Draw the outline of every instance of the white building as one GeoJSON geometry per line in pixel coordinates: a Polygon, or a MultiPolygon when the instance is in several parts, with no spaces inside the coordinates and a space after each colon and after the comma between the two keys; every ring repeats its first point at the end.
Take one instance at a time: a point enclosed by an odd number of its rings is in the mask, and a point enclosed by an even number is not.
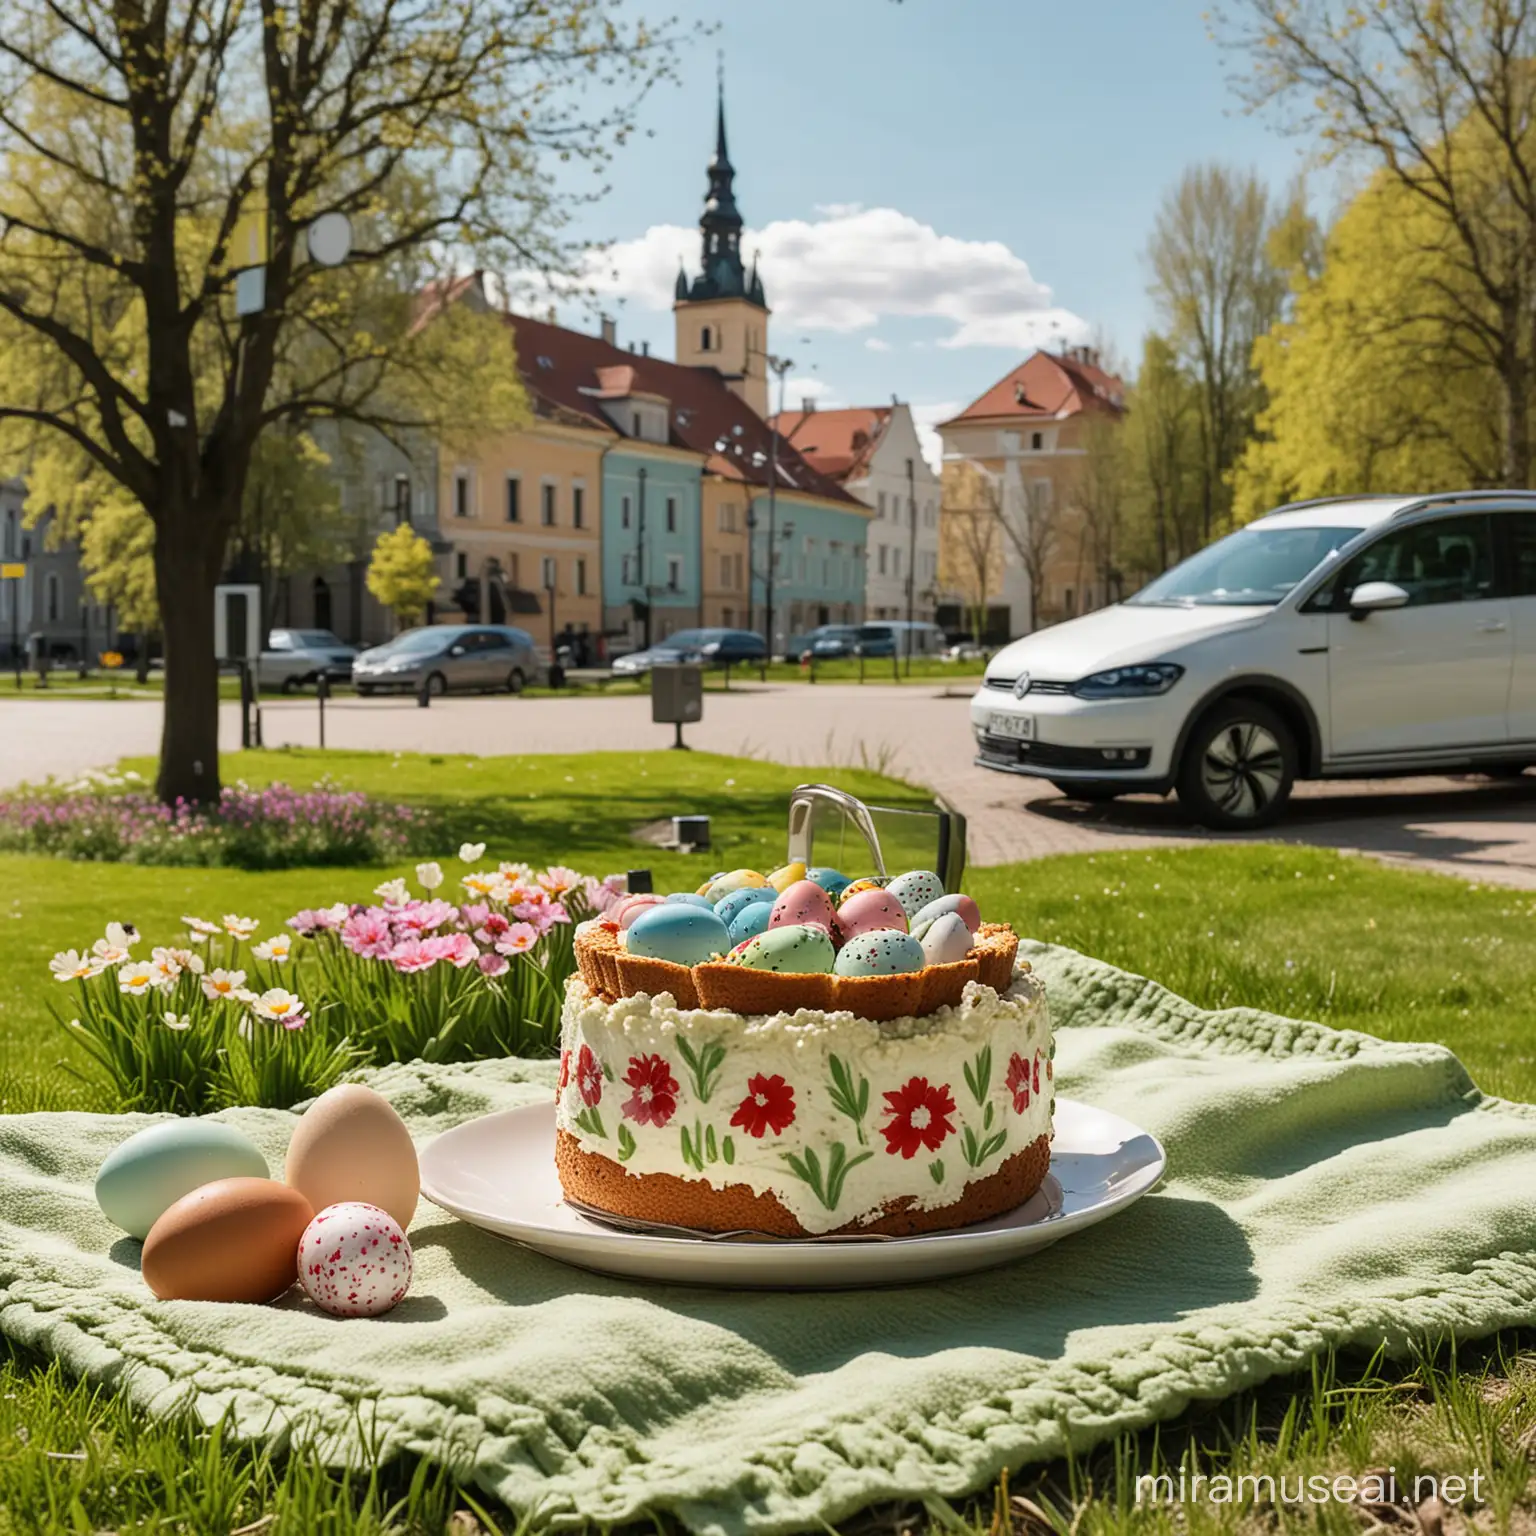
{"type": "Polygon", "coordinates": [[[865,610],[867,619],[906,619],[910,597],[913,619],[932,620],[937,600],[940,480],[924,459],[909,406],[897,401],[888,406],[817,410],[809,400],[800,412],[785,412],[772,420],[777,429],[812,466],[873,509],[867,536],[865,610]]]}

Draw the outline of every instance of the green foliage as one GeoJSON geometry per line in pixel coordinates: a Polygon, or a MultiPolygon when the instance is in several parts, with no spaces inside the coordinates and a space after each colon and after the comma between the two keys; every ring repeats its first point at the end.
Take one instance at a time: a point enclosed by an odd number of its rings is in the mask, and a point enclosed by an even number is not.
{"type": "Polygon", "coordinates": [[[402,627],[418,618],[436,593],[438,582],[435,557],[430,543],[408,524],[404,523],[379,536],[374,548],[366,577],[368,589],[379,602],[393,612],[402,627]]]}

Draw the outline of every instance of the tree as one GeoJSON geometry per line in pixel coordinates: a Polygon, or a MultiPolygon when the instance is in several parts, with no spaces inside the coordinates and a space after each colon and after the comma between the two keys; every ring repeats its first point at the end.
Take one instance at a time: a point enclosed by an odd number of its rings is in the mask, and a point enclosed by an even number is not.
{"type": "Polygon", "coordinates": [[[515,425],[524,406],[504,326],[451,298],[442,269],[467,256],[489,268],[557,263],[562,207],[544,163],[550,157],[596,163],[627,134],[640,93],[670,66],[672,34],[621,24],[620,0],[438,0],[420,7],[379,0],[11,0],[0,50],[0,336],[9,364],[0,392],[0,450],[22,460],[40,501],[73,501],[87,465],[124,490],[151,518],[168,669],[158,793],[202,801],[219,793],[213,601],[259,439],[268,426],[325,417],[371,423],[396,436],[417,428],[515,425]],[[350,219],[354,244],[346,264],[330,269],[306,257],[309,228],[328,214],[350,219]],[[236,266],[261,262],[261,307],[236,306],[236,266]]]}
{"type": "Polygon", "coordinates": [[[436,592],[439,583],[435,557],[430,542],[415,532],[409,524],[402,523],[379,537],[374,547],[366,578],[367,589],[384,606],[392,611],[400,625],[404,626],[421,616],[436,592]]]}
{"type": "Polygon", "coordinates": [[[1501,483],[1514,488],[1528,486],[1532,471],[1531,401],[1536,297],[1536,12],[1527,0],[1382,0],[1343,12],[1322,0],[1240,0],[1216,21],[1224,44],[1253,60],[1243,93],[1254,108],[1294,104],[1286,128],[1318,136],[1326,157],[1357,157],[1434,213],[1443,274],[1427,284],[1418,315],[1443,328],[1446,351],[1491,370],[1497,384],[1501,483]]]}
{"type": "Polygon", "coordinates": [[[941,547],[941,583],[960,594],[973,640],[980,645],[989,626],[989,600],[999,585],[1001,554],[998,487],[992,476],[975,464],[956,463],[944,465],[941,518],[944,535],[941,547]]]}
{"type": "Polygon", "coordinates": [[[153,556],[154,526],[140,505],[120,493],[104,498],[83,530],[80,542],[80,559],[87,586],[96,602],[114,606],[120,626],[138,633],[136,669],[140,683],[148,680],[151,639],[161,632],[160,608],[155,586],[153,556]]]}
{"type": "Polygon", "coordinates": [[[1072,488],[1072,503],[1080,515],[1079,564],[1085,557],[1090,567],[1090,580],[1085,582],[1080,569],[1078,580],[1079,592],[1097,582],[1106,604],[1120,600],[1125,574],[1122,557],[1122,540],[1129,499],[1129,459],[1124,418],[1118,412],[1112,415],[1095,411],[1083,423],[1081,442],[1082,453],[1072,488]]]}
{"type": "Polygon", "coordinates": [[[1010,510],[1006,481],[999,485],[995,504],[997,522],[1008,544],[1014,551],[1025,573],[1029,599],[1029,624],[1031,630],[1038,627],[1047,566],[1056,549],[1061,531],[1059,510],[1052,493],[1052,483],[1047,480],[1035,482],[1023,487],[1023,495],[1015,499],[1015,510],[1010,510]]]}
{"type": "Polygon", "coordinates": [[[1125,429],[1132,514],[1127,521],[1129,563],[1135,568],[1162,572],[1194,551],[1202,543],[1202,462],[1199,443],[1197,387],[1182,370],[1170,342],[1154,331],[1145,338],[1141,363],[1129,400],[1129,411],[1125,429]]]}
{"type": "Polygon", "coordinates": [[[1172,345],[1195,381],[1200,462],[1201,536],[1207,541],[1227,515],[1226,477],[1249,432],[1260,399],[1251,363],[1252,344],[1281,314],[1287,290],[1286,275],[1273,263],[1271,241],[1278,226],[1286,226],[1288,240],[1294,245],[1295,199],[1277,214],[1266,189],[1256,176],[1212,163],[1192,166],[1162,200],[1148,249],[1153,294],[1172,345]]]}

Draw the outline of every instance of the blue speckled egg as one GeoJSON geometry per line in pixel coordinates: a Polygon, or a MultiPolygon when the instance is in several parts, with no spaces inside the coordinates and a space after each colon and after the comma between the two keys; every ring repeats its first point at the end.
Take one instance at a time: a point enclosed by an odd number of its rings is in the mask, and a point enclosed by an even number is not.
{"type": "Polygon", "coordinates": [[[834,969],[840,977],[868,977],[909,973],[923,969],[926,963],[922,945],[905,932],[890,928],[867,932],[849,940],[838,953],[834,969]]]}
{"type": "Polygon", "coordinates": [[[664,899],[665,903],[695,906],[703,910],[714,911],[712,904],[704,897],[698,894],[690,892],[676,892],[666,895],[664,899]]]}
{"type": "Polygon", "coordinates": [[[756,870],[738,868],[718,876],[708,886],[703,893],[712,904],[716,904],[729,894],[739,889],[767,887],[768,883],[766,877],[756,870]]]}
{"type": "Polygon", "coordinates": [[[815,867],[806,871],[805,878],[820,886],[832,897],[838,896],[845,887],[851,883],[851,877],[845,875],[839,871],[828,867],[815,867]]]}
{"type": "Polygon", "coordinates": [[[768,902],[749,903],[740,909],[729,925],[729,933],[733,944],[739,944],[755,937],[768,930],[773,909],[768,902]]]}
{"type": "Polygon", "coordinates": [[[134,1237],[143,1239],[163,1212],[187,1194],[205,1184],[232,1177],[268,1178],[269,1171],[262,1153],[244,1134],[232,1127],[215,1121],[187,1118],[153,1124],[122,1141],[102,1162],[95,1183],[95,1196],[107,1219],[134,1237]]]}
{"type": "Polygon", "coordinates": [[[746,887],[727,894],[715,906],[716,913],[729,927],[745,908],[754,904],[765,904],[771,907],[778,893],[770,886],[758,887],[746,887]]]}
{"type": "Polygon", "coordinates": [[[707,960],[713,955],[725,953],[730,947],[729,931],[713,910],[682,903],[661,903],[642,912],[628,930],[628,949],[631,954],[691,966],[707,960]]]}
{"type": "Polygon", "coordinates": [[[954,912],[960,914],[973,935],[981,926],[981,917],[976,903],[970,896],[963,893],[951,893],[939,897],[921,908],[912,918],[911,931],[916,933],[920,923],[927,924],[945,913],[954,912]]]}
{"type": "Polygon", "coordinates": [[[894,878],[887,887],[888,892],[901,903],[909,918],[945,894],[943,882],[937,874],[930,871],[915,870],[904,873],[894,878]]]}
{"type": "Polygon", "coordinates": [[[772,928],[749,940],[734,957],[737,963],[750,968],[786,973],[828,973],[834,969],[835,954],[831,938],[824,927],[806,924],[772,928]]]}
{"type": "Polygon", "coordinates": [[[940,965],[957,963],[965,959],[974,944],[974,936],[959,912],[946,912],[921,925],[922,931],[914,931],[913,936],[920,942],[926,965],[940,965]]]}

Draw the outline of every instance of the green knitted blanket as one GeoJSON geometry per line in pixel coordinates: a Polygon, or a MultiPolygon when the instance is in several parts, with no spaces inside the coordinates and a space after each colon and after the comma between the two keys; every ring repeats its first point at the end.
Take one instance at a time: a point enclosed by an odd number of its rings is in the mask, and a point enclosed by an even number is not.
{"type": "MultiPolygon", "coordinates": [[[[977,1491],[1003,1468],[1054,1457],[1294,1369],[1328,1346],[1405,1347],[1417,1334],[1471,1336],[1536,1320],[1536,1109],[1481,1096],[1453,1055],[1435,1046],[1393,1044],[1245,1010],[1206,1014],[1146,981],[1063,949],[1025,946],[1047,980],[1059,1031],[1059,1088],[1143,1123],[1167,1145],[1170,1172],[1161,1188],[1115,1219],[1003,1270],[909,1289],[824,1295],[717,1292],[611,1281],[532,1255],[424,1206],[411,1231],[418,1265],[412,1295],[385,1319],[337,1323],[296,1304],[261,1308],[152,1301],[137,1275],[137,1245],[112,1231],[90,1192],[96,1164],[140,1119],[63,1113],[0,1119],[0,1329],[125,1392],[151,1413],[189,1399],[210,1419],[229,1411],[247,1435],[302,1434],[342,1459],[360,1444],[445,1458],[508,1505],[554,1522],[619,1521],[666,1509],[697,1532],[787,1532],[842,1518],[871,1501],[977,1491]]],[[[464,1119],[548,1095],[553,1064],[504,1061],[465,1067],[405,1066],[372,1074],[421,1141],[464,1119]]],[[[247,1109],[228,1113],[280,1166],[293,1115],[247,1109]]]]}

